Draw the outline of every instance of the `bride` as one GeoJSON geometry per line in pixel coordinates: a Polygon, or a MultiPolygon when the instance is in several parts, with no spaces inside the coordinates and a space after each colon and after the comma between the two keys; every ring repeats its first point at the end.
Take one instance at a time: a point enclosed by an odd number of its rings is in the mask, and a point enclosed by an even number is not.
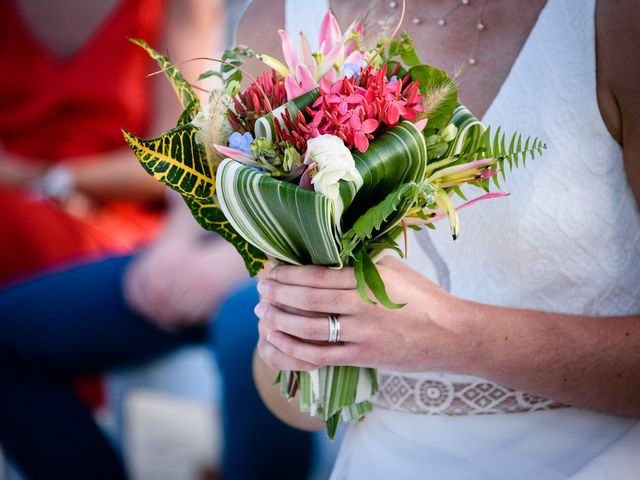
{"type": "MultiPolygon", "coordinates": [[[[524,130],[544,139],[551,147],[543,157],[510,174],[504,187],[512,196],[461,212],[461,237],[453,243],[446,228],[414,234],[407,262],[385,256],[378,265],[392,299],[409,305],[394,311],[361,302],[351,271],[314,267],[277,266],[258,286],[263,301],[256,307],[261,329],[253,371],[263,399],[278,417],[303,429],[322,428],[322,423],[297,411],[296,402],[287,403],[272,383],[277,369],[308,370],[329,364],[379,367],[381,390],[374,402],[376,408],[363,422],[349,427],[332,478],[561,479],[634,478],[640,471],[640,249],[640,92],[637,87],[640,59],[632,50],[640,33],[640,5],[630,0],[531,0],[523,3],[504,0],[409,0],[404,28],[412,35],[423,60],[453,73],[463,65],[459,86],[460,99],[487,124],[501,124],[508,130],[524,130]],[[328,344],[328,313],[339,314],[342,343],[328,344]]],[[[284,24],[288,30],[313,36],[328,5],[325,1],[253,1],[239,27],[237,40],[266,53],[279,54],[278,38],[255,28],[256,24],[284,24]]],[[[332,6],[339,20],[345,25],[362,12],[363,2],[336,0],[332,6]]],[[[399,1],[377,2],[376,19],[398,16],[399,1]]]]}

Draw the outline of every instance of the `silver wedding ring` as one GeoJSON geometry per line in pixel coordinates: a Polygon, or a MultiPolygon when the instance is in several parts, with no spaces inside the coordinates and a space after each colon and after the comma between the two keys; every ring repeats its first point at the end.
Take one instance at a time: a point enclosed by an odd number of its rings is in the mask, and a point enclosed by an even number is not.
{"type": "Polygon", "coordinates": [[[333,314],[329,314],[327,318],[329,323],[329,332],[328,343],[338,343],[340,340],[340,323],[337,315],[333,314]]]}

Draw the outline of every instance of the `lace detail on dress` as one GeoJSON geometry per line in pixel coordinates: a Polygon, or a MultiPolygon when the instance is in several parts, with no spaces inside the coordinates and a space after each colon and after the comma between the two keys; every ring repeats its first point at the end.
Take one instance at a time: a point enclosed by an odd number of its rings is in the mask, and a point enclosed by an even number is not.
{"type": "Polygon", "coordinates": [[[374,406],[391,410],[420,414],[449,416],[519,413],[561,408],[567,407],[557,402],[507,388],[485,380],[469,383],[453,382],[444,376],[440,378],[423,378],[398,375],[379,374],[380,390],[373,400],[374,406]]]}

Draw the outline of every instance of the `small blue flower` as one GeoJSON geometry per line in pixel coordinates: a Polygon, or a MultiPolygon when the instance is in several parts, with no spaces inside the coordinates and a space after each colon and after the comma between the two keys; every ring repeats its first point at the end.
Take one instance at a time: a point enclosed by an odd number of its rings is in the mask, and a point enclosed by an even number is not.
{"type": "Polygon", "coordinates": [[[243,135],[238,132],[233,132],[228,139],[229,147],[234,149],[239,150],[251,155],[252,154],[251,145],[254,139],[250,132],[245,132],[243,135]]]}
{"type": "Polygon", "coordinates": [[[355,77],[356,80],[359,76],[362,69],[366,64],[365,60],[359,59],[358,61],[344,64],[342,70],[342,75],[344,78],[355,77]]]}
{"type": "Polygon", "coordinates": [[[398,77],[395,75],[394,75],[390,77],[389,80],[390,83],[396,82],[398,81],[398,77]]]}

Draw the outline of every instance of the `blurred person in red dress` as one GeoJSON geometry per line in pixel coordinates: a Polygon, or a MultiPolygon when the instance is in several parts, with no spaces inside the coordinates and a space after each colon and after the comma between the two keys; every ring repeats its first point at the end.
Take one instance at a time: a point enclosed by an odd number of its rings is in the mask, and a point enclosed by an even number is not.
{"type": "Polygon", "coordinates": [[[112,0],[92,1],[0,0],[0,63],[5,74],[0,77],[0,242],[0,286],[42,269],[67,264],[72,261],[128,252],[149,240],[158,228],[164,196],[164,189],[143,171],[123,141],[121,128],[150,135],[167,128],[176,117],[178,105],[163,78],[150,79],[145,76],[155,68],[144,51],[126,41],[127,37],[143,38],[153,45],[170,49],[173,59],[188,59],[211,49],[214,13],[211,6],[219,2],[176,2],[175,8],[163,0],[112,0]]]}

